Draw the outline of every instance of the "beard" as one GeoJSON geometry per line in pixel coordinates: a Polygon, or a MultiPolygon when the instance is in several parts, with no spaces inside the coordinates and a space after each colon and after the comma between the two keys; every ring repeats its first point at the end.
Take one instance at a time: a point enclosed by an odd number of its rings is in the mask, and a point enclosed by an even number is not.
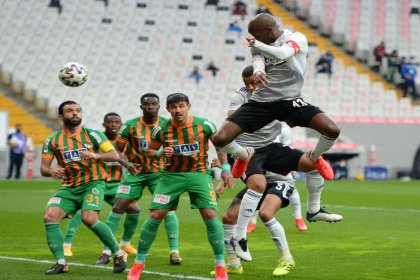
{"type": "Polygon", "coordinates": [[[66,119],[63,119],[63,122],[65,126],[68,126],[75,127],[81,124],[82,120],[81,117],[79,120],[78,118],[68,119],[64,118],[66,119]]]}

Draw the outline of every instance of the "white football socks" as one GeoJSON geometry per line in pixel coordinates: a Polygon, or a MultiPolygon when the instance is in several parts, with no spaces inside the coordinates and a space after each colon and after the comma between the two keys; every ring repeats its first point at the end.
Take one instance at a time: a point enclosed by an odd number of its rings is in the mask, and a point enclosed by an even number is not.
{"type": "Polygon", "coordinates": [[[246,229],[249,222],[258,205],[258,204],[262,197],[263,193],[259,193],[250,189],[249,188],[243,197],[241,202],[236,226],[234,235],[234,239],[238,241],[242,239],[242,238],[246,238],[246,229]]]}
{"type": "Polygon", "coordinates": [[[235,228],[236,225],[223,224],[225,238],[224,240],[225,244],[225,248],[228,255],[228,265],[231,267],[235,268],[239,268],[241,265],[240,259],[237,256],[233,248],[230,244],[230,240],[233,236],[235,228]]]}
{"type": "Polygon", "coordinates": [[[300,196],[298,191],[296,187],[289,198],[290,204],[292,205],[293,211],[293,215],[295,219],[298,218],[302,218],[301,205],[300,196]]]}
{"type": "Polygon", "coordinates": [[[291,261],[293,260],[293,258],[290,252],[284,229],[280,223],[274,218],[269,221],[265,223],[264,224],[270,233],[271,236],[274,243],[275,243],[278,250],[281,255],[281,258],[284,259],[291,261]]]}
{"type": "Polygon", "coordinates": [[[240,145],[235,141],[232,141],[232,142],[223,147],[216,148],[226,153],[234,155],[238,157],[243,160],[246,160],[248,157],[248,152],[240,145]]]}
{"type": "Polygon", "coordinates": [[[324,185],[324,178],[319,174],[317,170],[312,170],[314,171],[307,172],[306,175],[307,197],[307,211],[312,214],[318,212],[320,209],[321,197],[321,193],[323,189],[324,185]]]}
{"type": "Polygon", "coordinates": [[[333,146],[337,139],[335,138],[330,138],[324,135],[320,135],[320,137],[316,146],[312,151],[310,158],[314,161],[318,160],[318,159],[323,153],[327,151],[333,146]]]}

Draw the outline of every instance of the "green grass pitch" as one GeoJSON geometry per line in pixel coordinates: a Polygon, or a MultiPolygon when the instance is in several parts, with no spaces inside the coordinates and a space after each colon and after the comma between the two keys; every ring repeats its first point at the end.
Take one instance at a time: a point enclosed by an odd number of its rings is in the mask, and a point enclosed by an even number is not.
{"type": "MultiPolygon", "coordinates": [[[[322,201],[328,211],[341,214],[345,217],[342,222],[331,224],[319,222],[308,224],[307,232],[300,232],[295,228],[290,206],[277,214],[277,218],[285,228],[290,248],[296,263],[295,268],[286,278],[294,279],[420,279],[420,181],[405,182],[393,181],[375,182],[335,181],[328,182],[323,193],[322,201]]],[[[125,279],[127,274],[112,274],[111,265],[101,267],[93,266],[102,249],[100,242],[86,227],[82,226],[76,236],[73,246],[74,256],[66,258],[70,265],[70,272],[63,275],[45,276],[44,272],[52,265],[53,258],[46,244],[44,226],[42,221],[44,208],[48,199],[59,185],[59,181],[0,181],[0,279],[125,279]]],[[[211,279],[209,273],[213,266],[213,255],[207,240],[204,223],[196,210],[190,210],[188,197],[184,195],[177,212],[180,223],[180,248],[184,263],[180,266],[169,266],[168,246],[163,226],[160,227],[158,236],[150,251],[142,279],[211,279]]],[[[230,279],[276,279],[272,276],[279,254],[260,220],[256,231],[248,235],[249,245],[253,258],[252,263],[243,263],[245,273],[240,276],[230,276],[230,279]]],[[[239,181],[234,190],[226,190],[219,201],[220,217],[242,185],[239,181]]],[[[297,182],[302,202],[302,213],[306,214],[306,189],[302,182],[297,182]]],[[[151,196],[147,193],[140,202],[142,210],[141,225],[146,215],[151,196]]],[[[105,220],[111,208],[107,205],[101,213],[101,219],[105,220]]],[[[133,245],[137,244],[139,230],[133,238],[133,245]]],[[[129,256],[129,268],[135,257],[129,256]]],[[[62,229],[66,228],[63,222],[62,229]]]]}

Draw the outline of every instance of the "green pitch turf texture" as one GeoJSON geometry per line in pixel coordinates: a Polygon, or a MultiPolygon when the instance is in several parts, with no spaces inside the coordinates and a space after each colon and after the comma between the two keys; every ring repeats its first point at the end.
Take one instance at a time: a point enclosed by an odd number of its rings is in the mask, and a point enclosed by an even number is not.
{"type": "MultiPolygon", "coordinates": [[[[290,279],[420,279],[420,181],[404,182],[395,181],[375,182],[335,181],[328,183],[323,193],[322,200],[328,211],[341,214],[345,217],[342,222],[330,224],[323,222],[309,223],[307,232],[300,232],[295,228],[290,205],[278,213],[277,218],[285,228],[290,249],[297,265],[285,278],[290,279]]],[[[62,275],[45,276],[44,272],[53,264],[53,257],[46,244],[43,220],[43,211],[47,201],[59,184],[57,181],[0,181],[0,279],[126,279],[126,271],[122,274],[113,274],[111,270],[112,264],[105,266],[93,266],[102,249],[100,242],[86,227],[82,225],[74,240],[73,249],[74,256],[66,258],[70,265],[70,272],[62,275]]],[[[213,255],[207,240],[204,223],[196,210],[190,210],[188,197],[184,195],[177,213],[180,223],[180,249],[184,262],[181,266],[169,266],[168,246],[163,225],[160,226],[158,236],[150,251],[143,279],[211,279],[209,273],[213,268],[213,255]]],[[[256,232],[248,235],[250,248],[253,258],[252,263],[243,263],[244,274],[240,276],[232,275],[229,279],[276,279],[272,275],[279,255],[263,224],[259,221],[256,232]]],[[[243,184],[238,182],[235,189],[225,191],[219,202],[221,216],[243,184]]],[[[297,183],[302,203],[302,212],[306,214],[306,189],[301,181],[297,183]]],[[[141,217],[141,225],[145,218],[150,200],[150,196],[147,192],[140,203],[143,210],[141,217]]],[[[107,204],[100,216],[103,222],[111,209],[107,204]]],[[[133,238],[133,244],[137,246],[139,230],[133,238]]],[[[134,256],[129,256],[129,268],[134,260],[134,256]]]]}

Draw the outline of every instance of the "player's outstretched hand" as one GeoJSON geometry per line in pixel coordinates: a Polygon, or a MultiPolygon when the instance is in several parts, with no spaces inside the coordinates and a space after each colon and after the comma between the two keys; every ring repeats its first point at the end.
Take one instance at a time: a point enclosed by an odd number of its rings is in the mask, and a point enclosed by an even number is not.
{"type": "Polygon", "coordinates": [[[247,37],[246,36],[247,46],[249,47],[253,47],[255,44],[255,37],[251,35],[247,37]]]}

